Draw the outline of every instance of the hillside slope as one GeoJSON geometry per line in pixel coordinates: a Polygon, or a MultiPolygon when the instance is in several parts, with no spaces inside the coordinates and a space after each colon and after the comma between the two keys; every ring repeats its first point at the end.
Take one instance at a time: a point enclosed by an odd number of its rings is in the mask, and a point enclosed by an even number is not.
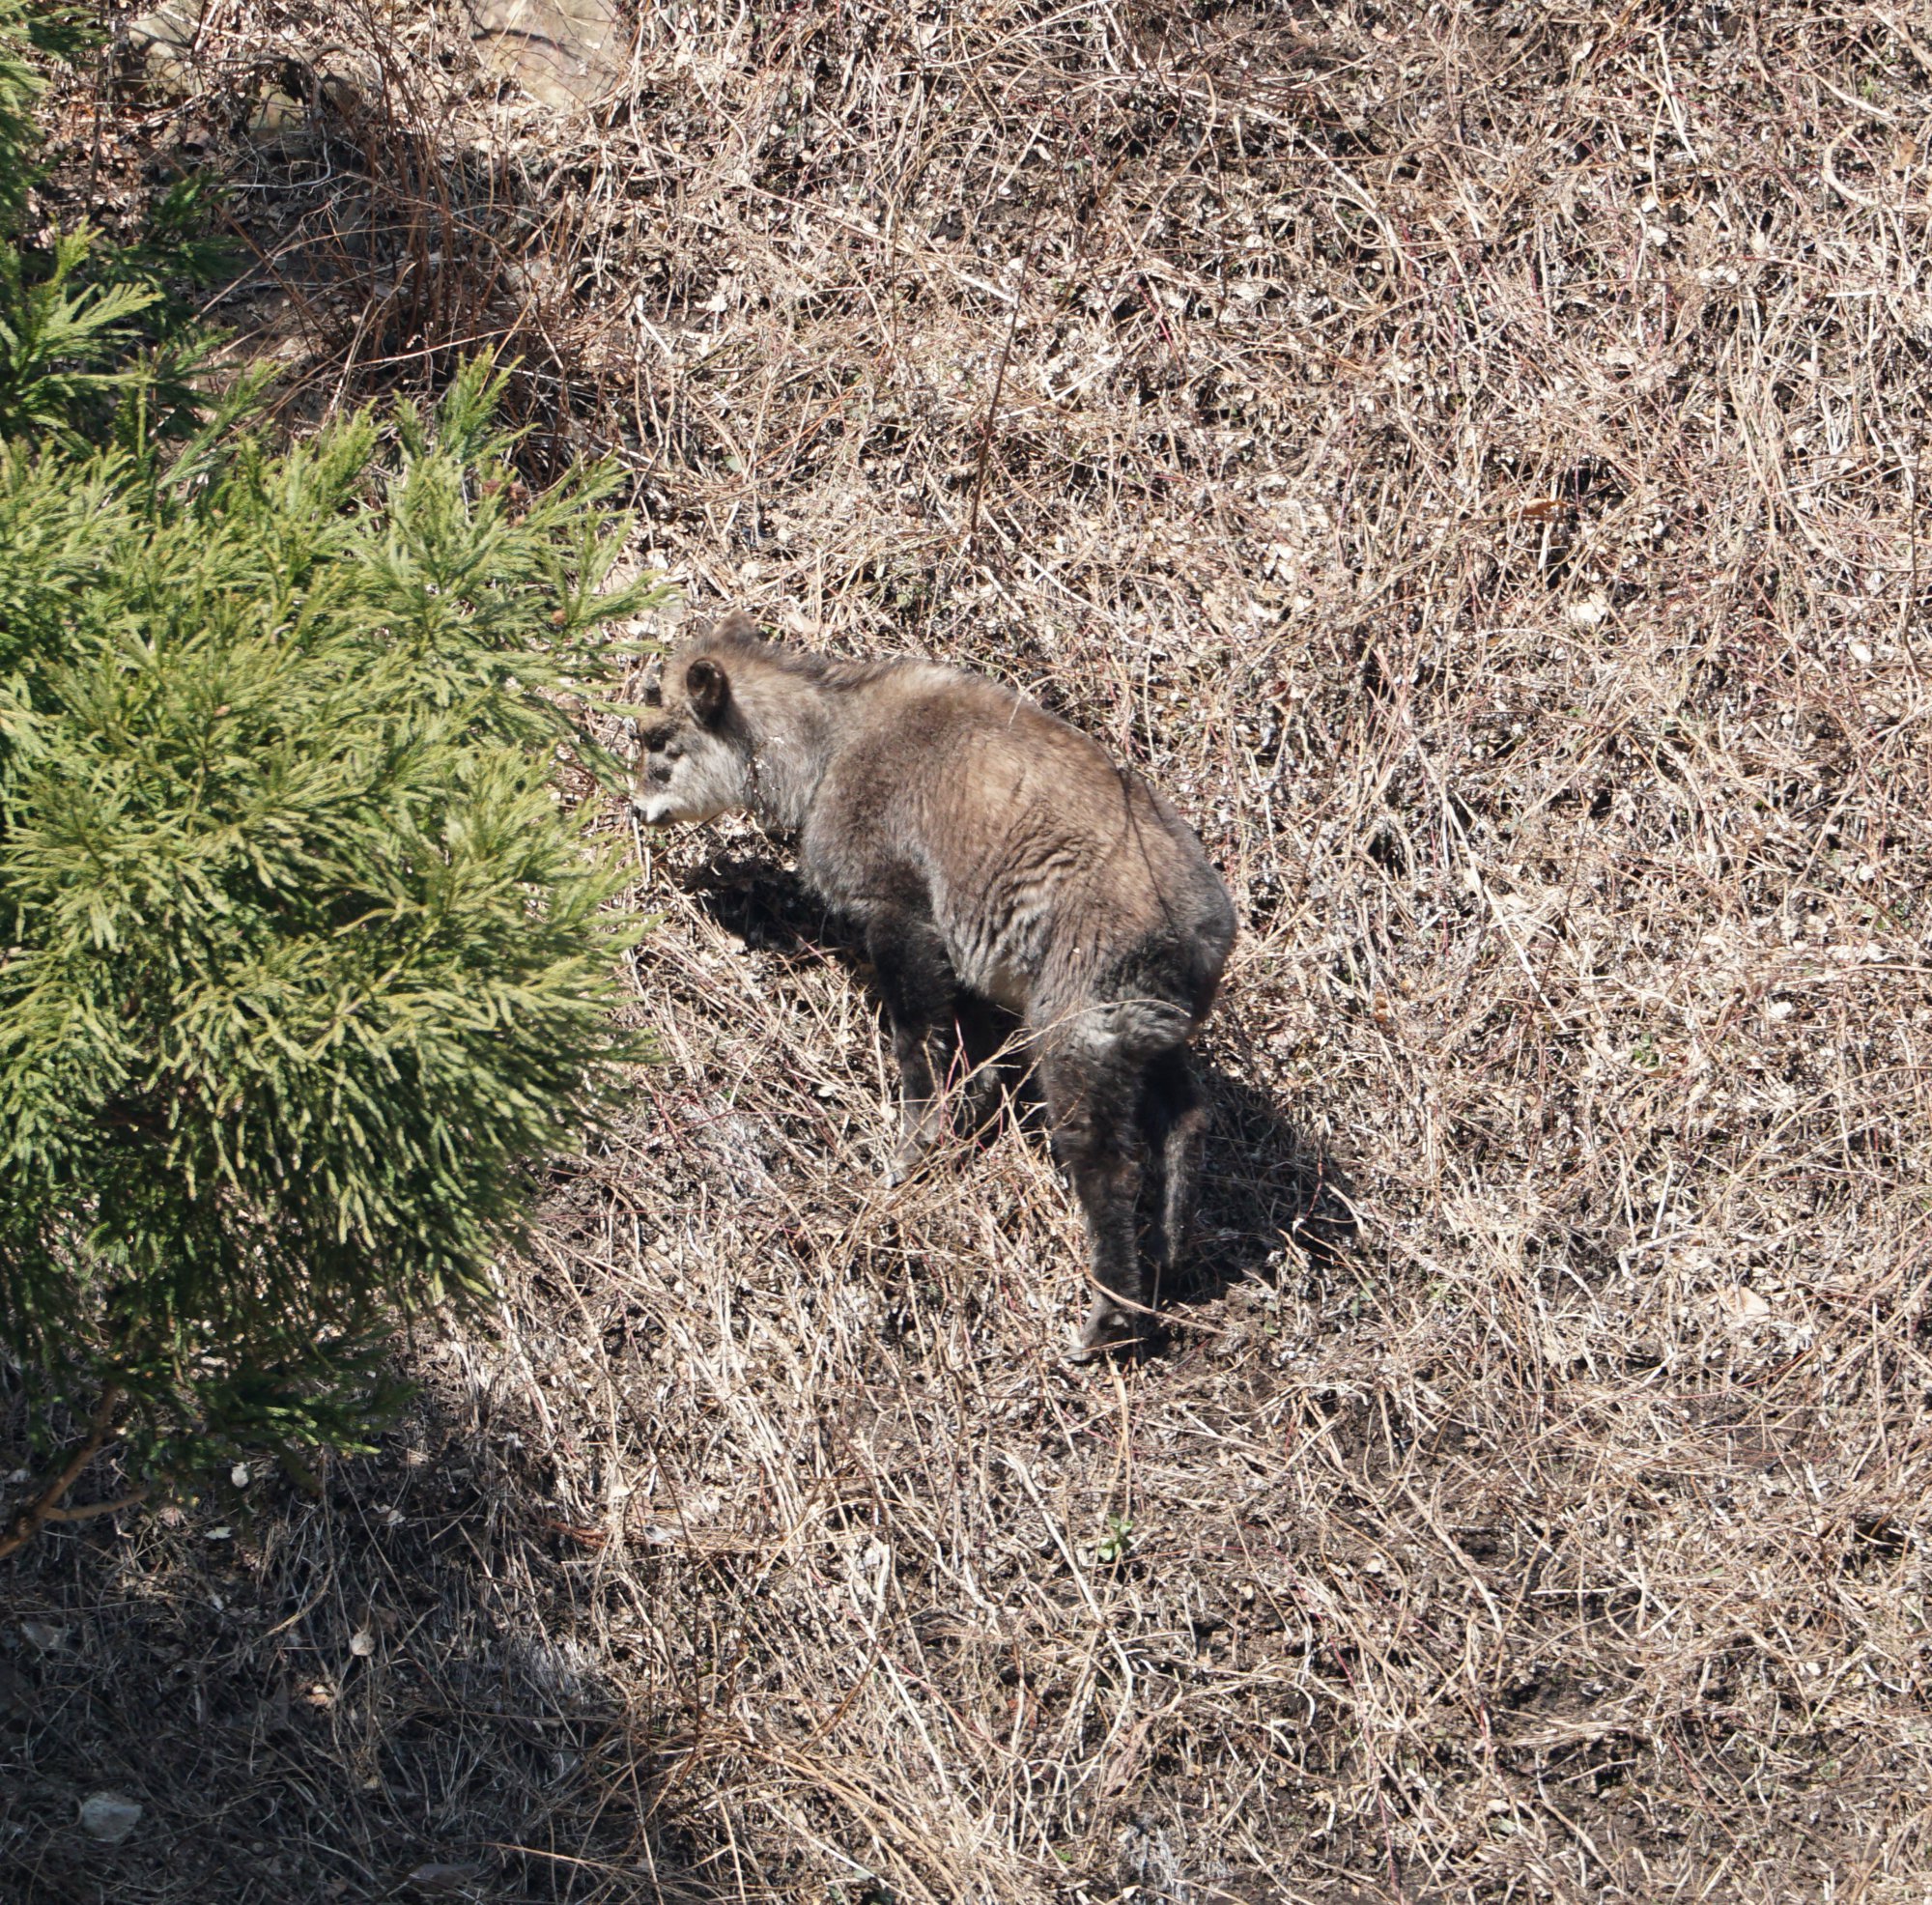
{"type": "MultiPolygon", "coordinates": [[[[603,447],[636,469],[646,562],[812,646],[937,653],[1012,681],[1145,768],[1197,824],[1237,899],[1243,931],[1206,1047],[1215,1104],[1200,1264],[1162,1354],[1136,1369],[1069,1368],[1078,1223],[1037,1133],[1016,1128],[888,1192],[889,1058],[852,952],[749,829],[640,843],[636,1011],[664,1043],[624,1126],[550,1195],[546,1229],[508,1272],[501,1340],[417,1346],[423,1407],[379,1461],[329,1471],[318,1500],[263,1477],[167,1524],[50,1536],[4,1586],[10,1896],[145,1900],[383,1898],[440,1886],[495,1899],[1691,1901],[1918,1900],[1927,1887],[1928,1195],[1932,1173],[1932,531],[1924,441],[1932,384],[1932,27],[1902,5],[1571,5],[657,6],[641,19],[634,107],[600,126],[498,96],[451,23],[424,9],[403,30],[244,3],[210,13],[203,99],[238,98],[264,47],[360,47],[366,102],[318,146],[240,141],[230,107],[122,105],[109,141],[128,165],[197,129],[264,257],[221,308],[290,362],[294,409],[412,379],[469,335],[514,341],[534,456],[603,447]],[[73,1834],[74,1798],[104,1784],[143,1798],[145,1826],[111,1853],[73,1834]]],[[[76,81],[64,135],[84,155],[96,96],[76,81]]]]}

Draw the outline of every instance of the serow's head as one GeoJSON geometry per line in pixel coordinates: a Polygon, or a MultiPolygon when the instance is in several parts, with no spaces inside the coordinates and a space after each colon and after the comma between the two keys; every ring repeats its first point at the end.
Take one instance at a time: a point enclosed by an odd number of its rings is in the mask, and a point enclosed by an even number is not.
{"type": "Polygon", "coordinates": [[[668,659],[660,684],[646,690],[645,703],[655,711],[641,728],[633,805],[640,819],[653,826],[709,820],[751,805],[751,753],[735,719],[727,658],[715,653],[688,651],[668,659]]]}

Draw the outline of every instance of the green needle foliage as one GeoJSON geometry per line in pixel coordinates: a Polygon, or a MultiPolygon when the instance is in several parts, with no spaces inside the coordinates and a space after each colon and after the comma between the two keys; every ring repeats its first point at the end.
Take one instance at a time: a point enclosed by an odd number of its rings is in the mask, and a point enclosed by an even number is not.
{"type": "MultiPolygon", "coordinates": [[[[83,234],[31,259],[0,236],[0,1351],[44,1404],[111,1413],[137,1469],[177,1476],[242,1446],[363,1443],[396,1314],[488,1295],[490,1267],[527,1208],[526,1161],[576,1144],[614,1066],[639,1054],[611,1019],[612,968],[637,929],[607,907],[623,879],[554,791],[559,750],[611,771],[566,715],[620,661],[598,628],[649,599],[643,588],[601,592],[622,537],[608,470],[585,470],[533,500],[513,478],[487,366],[463,374],[434,413],[357,414],[280,451],[246,431],[247,388],[200,416],[156,395],[161,374],[131,325],[149,295],[89,266],[99,247],[83,234]]],[[[22,95],[18,6],[0,0],[0,178],[17,165],[22,95]]]]}

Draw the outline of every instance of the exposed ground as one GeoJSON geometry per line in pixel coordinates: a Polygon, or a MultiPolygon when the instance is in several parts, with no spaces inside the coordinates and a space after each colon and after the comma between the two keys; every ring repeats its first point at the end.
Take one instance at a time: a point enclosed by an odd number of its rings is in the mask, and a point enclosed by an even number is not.
{"type": "Polygon", "coordinates": [[[608,448],[637,471],[641,558],[815,646],[931,651],[1014,681],[1144,766],[1195,820],[1238,900],[1244,930],[1207,1047],[1216,1109],[1200,1265],[1161,1355],[1126,1370],[1069,1368],[1078,1227],[1037,1133],[1014,1127],[894,1193],[882,1186],[890,1074],[861,973],[762,838],[694,831],[642,857],[637,903],[664,914],[632,977],[664,1051],[609,1143],[554,1179],[540,1237],[506,1272],[501,1333],[419,1343],[420,1409],[372,1462],[329,1466],[317,1498],[270,1474],[161,1518],[50,1531],[0,1584],[0,1891],[30,1901],[556,1900],[1065,1901],[1921,1901],[1932,1888],[1927,1583],[1932,1186],[1932,532],[1924,441],[1932,384],[1932,20],[1918,5],[1018,6],[661,5],[643,13],[628,108],[563,118],[486,80],[452,10],[213,4],[185,105],[69,75],[53,133],[100,212],[167,152],[217,170],[258,258],[215,311],[287,364],[290,415],[438,375],[453,343],[511,338],[533,457],[608,448]],[[235,129],[271,52],[361,75],[361,100],[316,107],[325,141],[262,147],[235,129]],[[112,1787],[146,1808],[118,1849],[75,1830],[77,1800],[112,1787]]]}

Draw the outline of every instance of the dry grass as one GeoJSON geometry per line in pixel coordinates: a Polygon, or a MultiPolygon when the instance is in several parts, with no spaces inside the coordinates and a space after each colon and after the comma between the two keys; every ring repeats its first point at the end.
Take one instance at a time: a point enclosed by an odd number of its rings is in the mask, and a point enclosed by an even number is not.
{"type": "MultiPolygon", "coordinates": [[[[619,1130],[548,1197],[544,1231],[506,1275],[502,1335],[421,1346],[422,1409],[378,1462],[332,1468],[318,1501],[264,1478],[168,1523],[49,1534],[5,1583],[0,1865],[20,1899],[383,1898],[1008,1901],[1922,1900],[1932,1883],[1927,1635],[1932,788],[1926,418],[1932,391],[1932,20],[1899,4],[1033,6],[697,5],[645,9],[631,109],[596,126],[495,99],[437,9],[386,44],[398,106],[305,154],[221,152],[265,264],[230,300],[313,406],[426,373],[467,335],[515,338],[541,451],[601,445],[635,468],[649,560],[815,644],[936,652],[1012,679],[1142,764],[1199,823],[1245,923],[1208,1048],[1217,1101],[1200,1273],[1161,1357],[1125,1371],[1069,1369],[1077,1227],[1037,1135],[1017,1128],[890,1193],[882,1183],[890,1071],[860,973],[764,839],[694,834],[643,857],[637,899],[665,917],[636,961],[637,1010],[665,1042],[619,1130]],[[76,1838],[74,1798],[109,1784],[150,1807],[118,1853],[76,1838]],[[377,308],[355,275],[415,248],[423,275],[377,308]]],[[[215,1],[210,69],[328,38],[309,10],[215,1]]],[[[138,151],[191,118],[153,110],[117,133],[138,151]]]]}

